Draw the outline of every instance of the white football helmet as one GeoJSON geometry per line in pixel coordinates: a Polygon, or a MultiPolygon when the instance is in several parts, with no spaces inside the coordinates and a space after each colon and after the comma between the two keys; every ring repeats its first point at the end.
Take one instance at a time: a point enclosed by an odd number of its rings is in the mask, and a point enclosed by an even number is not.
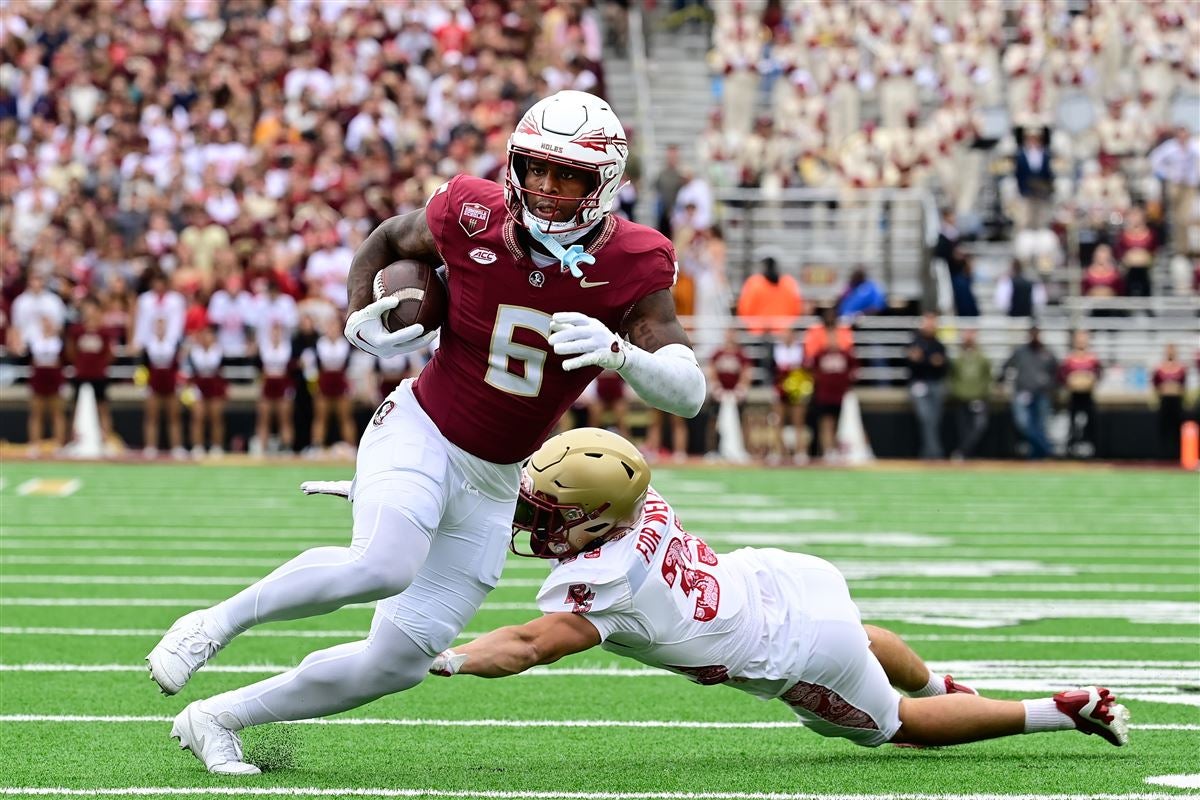
{"type": "Polygon", "coordinates": [[[535,104],[523,117],[508,141],[508,166],[505,179],[505,201],[509,215],[519,224],[527,228],[536,228],[565,246],[577,240],[609,212],[619,190],[628,155],[628,142],[622,125],[605,100],[587,92],[564,90],[535,104]],[[594,177],[594,189],[581,200],[573,219],[563,222],[548,221],[532,214],[525,199],[571,200],[528,190],[522,185],[527,159],[542,160],[572,166],[594,177]]]}

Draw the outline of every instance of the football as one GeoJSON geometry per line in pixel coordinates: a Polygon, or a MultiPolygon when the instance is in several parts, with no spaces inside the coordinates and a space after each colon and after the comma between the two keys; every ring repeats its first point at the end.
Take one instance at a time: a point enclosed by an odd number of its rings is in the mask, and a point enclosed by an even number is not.
{"type": "Polygon", "coordinates": [[[401,302],[383,317],[384,327],[389,331],[396,331],[415,323],[421,324],[427,332],[439,328],[445,320],[448,309],[448,299],[445,285],[434,268],[422,263],[413,261],[399,261],[386,267],[376,275],[373,290],[375,300],[390,296],[397,296],[401,302]]]}

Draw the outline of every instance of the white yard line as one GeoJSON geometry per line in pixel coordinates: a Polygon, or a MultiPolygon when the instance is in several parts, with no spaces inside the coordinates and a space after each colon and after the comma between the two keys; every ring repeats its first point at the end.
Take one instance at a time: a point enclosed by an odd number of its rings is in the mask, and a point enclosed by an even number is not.
{"type": "MultiPolygon", "coordinates": [[[[354,718],[341,717],[301,720],[281,724],[328,726],[380,726],[425,727],[539,728],[703,729],[726,730],[765,730],[803,728],[803,723],[798,721],[745,721],[741,722],[674,720],[615,720],[607,719],[573,720],[531,719],[526,720],[496,719],[354,718]]],[[[0,716],[0,723],[62,723],[71,724],[86,723],[109,724],[144,723],[169,723],[175,718],[168,715],[61,715],[12,714],[0,716]]],[[[1136,724],[1129,726],[1135,730],[1146,730],[1187,732],[1200,731],[1200,724],[1136,724]]]]}
{"type": "Polygon", "coordinates": [[[505,790],[453,790],[419,789],[209,786],[205,787],[142,787],[79,789],[59,787],[0,787],[0,795],[13,796],[141,797],[158,795],[177,796],[300,797],[433,798],[460,800],[1177,800],[1190,795],[1174,793],[1080,794],[936,794],[892,793],[875,795],[859,794],[770,793],[750,792],[628,792],[594,791],[580,792],[505,790]]]}
{"type": "MultiPolygon", "coordinates": [[[[1067,636],[1023,634],[1001,635],[977,634],[905,634],[901,637],[907,641],[971,643],[1102,644],[1143,644],[1200,645],[1200,637],[1130,636],[1067,636]]],[[[92,637],[160,637],[165,629],[153,628],[30,627],[0,626],[0,635],[15,636],[34,636],[38,635],[92,637]]],[[[246,632],[241,636],[284,638],[363,638],[367,629],[349,630],[289,629],[256,628],[246,632]]],[[[455,638],[459,641],[468,641],[484,635],[485,631],[465,631],[455,638]]]]}
{"type": "MultiPolygon", "coordinates": [[[[21,574],[5,573],[0,578],[0,584],[49,585],[112,585],[121,586],[133,583],[145,585],[214,586],[248,586],[259,580],[262,576],[215,576],[169,575],[138,576],[122,575],[71,575],[49,574],[21,574]]],[[[502,580],[497,588],[537,588],[542,586],[543,580],[510,578],[502,580]]],[[[1166,589],[1161,585],[1160,592],[1166,589]]]]}

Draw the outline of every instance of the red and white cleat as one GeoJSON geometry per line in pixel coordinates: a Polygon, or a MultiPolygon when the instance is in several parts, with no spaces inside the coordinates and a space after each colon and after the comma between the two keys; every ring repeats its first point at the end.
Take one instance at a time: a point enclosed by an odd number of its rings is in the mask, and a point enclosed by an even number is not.
{"type": "Polygon", "coordinates": [[[978,691],[969,686],[956,682],[951,675],[946,675],[944,678],[946,694],[953,694],[958,693],[978,695],[978,691]]]}
{"type": "Polygon", "coordinates": [[[1115,703],[1116,698],[1108,689],[1100,687],[1089,687],[1059,692],[1053,699],[1059,711],[1072,718],[1077,730],[1089,735],[1098,735],[1117,747],[1127,744],[1129,740],[1129,711],[1125,706],[1115,703]]]}

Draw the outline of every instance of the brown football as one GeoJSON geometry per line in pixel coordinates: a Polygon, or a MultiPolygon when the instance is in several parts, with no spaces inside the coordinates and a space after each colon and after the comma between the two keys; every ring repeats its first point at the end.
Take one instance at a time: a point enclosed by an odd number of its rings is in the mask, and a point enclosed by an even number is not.
{"type": "Polygon", "coordinates": [[[384,327],[389,331],[396,331],[415,323],[421,324],[427,332],[439,328],[445,320],[448,309],[448,300],[445,286],[433,267],[414,261],[399,261],[386,267],[377,274],[373,286],[375,300],[394,295],[400,299],[400,303],[383,318],[384,327]]]}

